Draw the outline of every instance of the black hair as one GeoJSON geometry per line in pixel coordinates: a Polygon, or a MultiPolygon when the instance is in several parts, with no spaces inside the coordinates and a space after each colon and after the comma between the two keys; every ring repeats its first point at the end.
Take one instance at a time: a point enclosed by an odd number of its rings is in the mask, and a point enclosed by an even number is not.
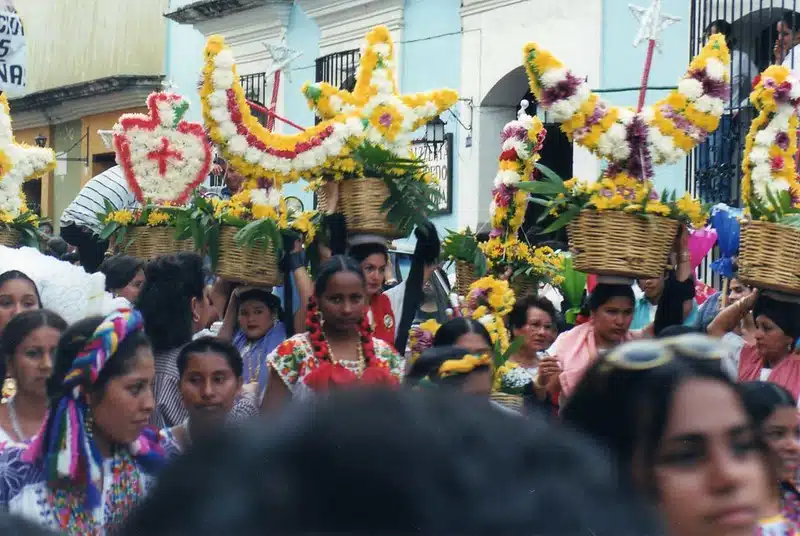
{"type": "Polygon", "coordinates": [[[41,297],[36,283],[26,274],[18,270],[9,270],[0,274],[0,288],[10,281],[17,280],[23,280],[29,282],[33,288],[40,308],[42,307],[41,297]]]}
{"type": "Polygon", "coordinates": [[[47,240],[45,247],[44,254],[48,256],[54,257],[59,259],[65,254],[69,251],[69,246],[67,242],[63,239],[59,237],[52,237],[47,240]]]}
{"type": "Polygon", "coordinates": [[[463,335],[469,333],[475,333],[483,337],[489,347],[493,347],[491,336],[483,325],[476,320],[464,317],[458,317],[448,321],[439,328],[434,336],[433,343],[433,347],[450,346],[454,346],[459,338],[463,335]]]}
{"type": "Polygon", "coordinates": [[[382,254],[388,263],[388,249],[386,245],[382,243],[372,242],[351,246],[349,249],[348,255],[358,262],[359,264],[372,254],[382,254]]]}
{"type": "Polygon", "coordinates": [[[60,260],[66,262],[71,263],[75,263],[80,261],[80,254],[76,251],[68,252],[60,256],[60,260]]]}
{"type": "Polygon", "coordinates": [[[773,383],[764,381],[750,381],[739,384],[739,389],[745,407],[757,426],[762,426],[767,419],[771,416],[774,411],[780,407],[789,407],[793,409],[797,408],[797,402],[791,392],[783,387],[773,383]]]}
{"type": "Polygon", "coordinates": [[[336,274],[342,272],[349,272],[357,275],[364,283],[365,279],[359,264],[353,258],[342,255],[337,255],[330,258],[320,265],[318,274],[315,283],[315,294],[319,297],[326,291],[329,280],[336,274]]]}
{"type": "Polygon", "coordinates": [[[643,491],[653,498],[657,496],[658,491],[651,471],[655,463],[656,453],[666,429],[675,392],[688,380],[695,378],[712,380],[728,386],[738,396],[736,385],[726,376],[717,360],[707,359],[691,359],[678,355],[667,363],[650,369],[640,370],[631,370],[612,365],[603,358],[598,359],[586,372],[560,413],[564,423],[588,435],[608,447],[616,460],[623,483],[634,488],[633,473],[633,459],[641,460],[649,474],[645,475],[643,491]]]}
{"type": "Polygon", "coordinates": [[[61,332],[67,329],[67,322],[57,313],[44,309],[26,311],[14,316],[8,323],[0,336],[0,379],[5,377],[7,364],[14,356],[18,347],[26,337],[38,328],[48,326],[56,329],[61,332]]]}
{"type": "Polygon", "coordinates": [[[234,534],[241,536],[320,534],[530,534],[532,530],[540,534],[609,534],[627,536],[661,533],[656,519],[636,497],[619,488],[605,454],[588,441],[534,414],[522,427],[518,418],[500,413],[484,400],[439,390],[419,392],[357,389],[336,392],[291,406],[267,426],[253,421],[201,442],[165,467],[153,489],[129,518],[122,535],[185,536],[200,534],[234,534]],[[185,508],[174,507],[178,496],[185,508]]]}
{"type": "Polygon", "coordinates": [[[792,31],[796,31],[800,30],[800,14],[794,11],[790,10],[786,10],[782,15],[781,19],[792,31]]]}
{"type": "Polygon", "coordinates": [[[656,336],[656,338],[665,338],[687,334],[696,333],[704,333],[704,330],[700,328],[692,326],[676,325],[670,325],[659,332],[656,336]]]}
{"type": "Polygon", "coordinates": [[[148,263],[145,270],[146,280],[137,301],[138,307],[144,318],[146,332],[152,342],[154,351],[161,352],[179,347],[191,340],[193,333],[193,326],[191,306],[192,298],[204,299],[205,283],[205,274],[202,257],[193,253],[183,253],[176,255],[172,255],[159,257],[148,263]]]}
{"type": "Polygon", "coordinates": [[[596,285],[592,292],[588,297],[588,304],[590,312],[595,312],[603,305],[612,299],[618,297],[630,299],[632,307],[635,303],[635,298],[633,290],[630,285],[618,284],[609,284],[601,283],[596,285]]]}
{"type": "MultiPolygon", "coordinates": [[[[413,387],[419,384],[419,381],[427,377],[433,384],[453,388],[459,388],[467,379],[470,374],[460,374],[449,376],[445,378],[440,377],[437,373],[439,369],[446,361],[459,359],[470,353],[468,350],[454,346],[446,346],[444,347],[435,347],[425,350],[413,364],[410,369],[405,379],[406,385],[413,387]]],[[[486,371],[491,365],[485,365],[475,368],[472,372],[486,371]]]]}
{"type": "MultiPolygon", "coordinates": [[[[72,367],[74,361],[98,327],[105,318],[101,316],[92,316],[81,320],[71,325],[67,330],[63,332],[57,347],[53,372],[47,383],[47,390],[51,403],[51,408],[54,412],[61,397],[65,395],[63,384],[64,379],[72,367]]],[[[85,387],[102,398],[108,383],[111,379],[121,376],[129,372],[135,360],[137,350],[142,347],[151,345],[148,337],[141,331],[128,334],[119,344],[117,350],[107,361],[94,384],[85,387]]]]}
{"type": "Polygon", "coordinates": [[[756,319],[760,316],[765,316],[771,320],[788,336],[792,338],[792,345],[800,336],[800,304],[778,300],[766,295],[760,294],[756,300],[753,310],[753,318],[756,319]]]}
{"type": "Polygon", "coordinates": [[[194,340],[182,347],[177,358],[177,366],[181,379],[186,369],[191,354],[200,353],[215,353],[223,356],[226,360],[237,378],[242,377],[243,371],[243,362],[242,357],[238,349],[231,343],[209,336],[205,336],[194,340]]]}
{"type": "Polygon", "coordinates": [[[99,269],[105,276],[105,286],[106,292],[123,288],[129,284],[139,272],[145,268],[145,262],[135,257],[126,255],[115,255],[104,260],[99,269]]]}
{"type": "Polygon", "coordinates": [[[509,320],[510,326],[514,329],[519,329],[523,327],[527,324],[528,310],[531,308],[538,308],[549,315],[554,326],[556,325],[558,318],[555,307],[551,301],[543,296],[530,295],[519,299],[515,303],[509,315],[509,320]]]}
{"type": "Polygon", "coordinates": [[[261,289],[252,289],[242,292],[239,296],[239,305],[246,301],[257,301],[264,304],[270,311],[277,321],[281,314],[281,303],[279,298],[269,291],[261,289]]]}

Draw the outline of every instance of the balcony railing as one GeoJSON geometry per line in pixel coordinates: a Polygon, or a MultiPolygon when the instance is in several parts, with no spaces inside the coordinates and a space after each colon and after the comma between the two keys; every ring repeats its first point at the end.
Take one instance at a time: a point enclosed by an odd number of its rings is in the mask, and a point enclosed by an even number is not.
{"type": "MultiPolygon", "coordinates": [[[[272,104],[268,100],[268,90],[271,86],[268,87],[266,73],[256,73],[254,74],[244,75],[240,77],[240,81],[247,100],[251,102],[267,108],[272,104]]],[[[251,112],[262,125],[266,126],[267,122],[267,115],[261,111],[251,108],[251,112]]]]}

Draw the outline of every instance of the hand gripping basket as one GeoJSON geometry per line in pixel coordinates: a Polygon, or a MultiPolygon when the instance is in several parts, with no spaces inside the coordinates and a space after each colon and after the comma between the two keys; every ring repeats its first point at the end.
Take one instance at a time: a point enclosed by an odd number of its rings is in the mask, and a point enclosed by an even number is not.
{"type": "Polygon", "coordinates": [[[576,270],[601,275],[611,275],[634,278],[654,278],[662,276],[667,265],[668,258],[678,232],[679,222],[672,219],[651,215],[645,217],[617,211],[605,211],[583,210],[568,226],[568,234],[570,249],[573,254],[573,264],[576,270]]]}

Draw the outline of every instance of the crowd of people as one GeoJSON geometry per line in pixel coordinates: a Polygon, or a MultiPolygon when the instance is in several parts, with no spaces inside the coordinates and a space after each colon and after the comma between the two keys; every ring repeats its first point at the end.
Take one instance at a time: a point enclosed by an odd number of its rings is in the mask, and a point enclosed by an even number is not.
{"type": "MultiPolygon", "coordinates": [[[[170,534],[340,532],[483,532],[706,535],[791,534],[799,515],[800,496],[794,486],[800,454],[797,408],[800,377],[794,346],[800,333],[798,306],[752,291],[734,279],[727,297],[714,296],[698,310],[685,238],[676,244],[676,266],[661,279],[638,282],[645,300],[637,299],[632,286],[603,278],[586,296],[584,323],[567,326],[557,304],[539,295],[520,296],[506,320],[513,339],[522,339],[509,359],[534,379],[521,407],[495,400],[495,341],[483,323],[461,315],[446,321],[436,333],[431,347],[414,360],[396,345],[407,301],[420,305],[408,281],[385,292],[386,244],[355,245],[351,255],[331,255],[310,275],[300,250],[287,253],[282,263],[292,271],[299,305],[286,315],[281,289],[258,288],[212,278],[199,254],[182,252],[145,262],[125,255],[108,256],[100,266],[108,290],[128,304],[104,317],[91,317],[69,324],[42,303],[36,283],[22,271],[0,273],[0,348],[6,381],[0,415],[0,505],[13,516],[7,522],[21,534],[43,534],[23,521],[66,534],[170,534]],[[632,329],[635,318],[648,318],[641,329],[632,329]]],[[[430,250],[439,246],[434,232],[420,238],[414,261],[422,285],[438,264],[430,250]]]]}

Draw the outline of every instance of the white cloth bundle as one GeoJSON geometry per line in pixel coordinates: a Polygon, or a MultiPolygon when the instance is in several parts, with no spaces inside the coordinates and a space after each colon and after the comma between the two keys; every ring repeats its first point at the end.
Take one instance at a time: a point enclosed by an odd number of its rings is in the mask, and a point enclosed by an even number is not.
{"type": "Polygon", "coordinates": [[[0,246],[0,274],[10,270],[22,271],[36,283],[41,299],[43,307],[59,314],[70,324],[92,315],[106,315],[122,306],[130,307],[128,301],[123,298],[115,298],[105,290],[105,277],[102,273],[88,274],[82,268],[43,254],[37,250],[29,247],[11,248],[0,246]]]}

